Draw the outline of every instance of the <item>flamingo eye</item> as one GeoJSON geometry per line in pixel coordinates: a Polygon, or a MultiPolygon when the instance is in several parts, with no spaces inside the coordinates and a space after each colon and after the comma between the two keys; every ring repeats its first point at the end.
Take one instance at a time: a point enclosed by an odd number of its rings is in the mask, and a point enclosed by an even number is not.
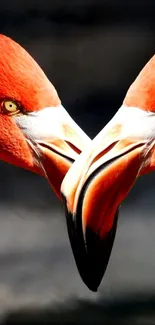
{"type": "Polygon", "coordinates": [[[4,100],[2,103],[2,110],[4,114],[12,115],[17,114],[20,112],[20,105],[16,102],[12,100],[4,100]]]}

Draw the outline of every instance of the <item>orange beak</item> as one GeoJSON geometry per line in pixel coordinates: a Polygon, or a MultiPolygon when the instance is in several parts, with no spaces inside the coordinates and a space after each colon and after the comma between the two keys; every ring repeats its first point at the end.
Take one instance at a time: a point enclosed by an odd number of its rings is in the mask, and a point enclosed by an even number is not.
{"type": "Polygon", "coordinates": [[[17,166],[25,168],[45,176],[48,180],[57,196],[61,199],[60,188],[63,179],[68,170],[81,151],[89,145],[91,141],[76,123],[72,119],[64,108],[60,105],[55,107],[48,107],[41,110],[23,115],[9,117],[1,115],[0,118],[1,133],[0,140],[0,158],[17,166]]]}
{"type": "Polygon", "coordinates": [[[61,190],[65,202],[68,231],[73,252],[79,272],[84,282],[90,290],[97,291],[107,266],[113,245],[117,226],[118,211],[121,203],[126,197],[136,180],[138,176],[143,174],[150,169],[151,160],[154,144],[153,134],[155,129],[155,115],[137,108],[122,106],[113,118],[91,143],[88,149],[81,153],[66,175],[62,183],[61,190]]]}

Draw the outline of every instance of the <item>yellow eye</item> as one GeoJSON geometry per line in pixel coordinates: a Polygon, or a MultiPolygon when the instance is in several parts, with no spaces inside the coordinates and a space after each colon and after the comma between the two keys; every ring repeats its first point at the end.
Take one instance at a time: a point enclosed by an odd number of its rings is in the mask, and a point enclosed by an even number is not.
{"type": "Polygon", "coordinates": [[[2,109],[4,113],[11,115],[16,114],[20,112],[20,108],[19,104],[14,101],[10,100],[7,100],[3,101],[2,105],[2,109]]]}

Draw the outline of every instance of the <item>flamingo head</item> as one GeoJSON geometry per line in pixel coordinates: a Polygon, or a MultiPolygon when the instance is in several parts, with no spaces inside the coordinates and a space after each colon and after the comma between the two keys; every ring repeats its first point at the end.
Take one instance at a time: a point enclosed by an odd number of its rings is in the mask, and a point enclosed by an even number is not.
{"type": "Polygon", "coordinates": [[[60,186],[63,178],[73,162],[81,151],[88,145],[89,139],[76,123],[72,119],[63,107],[55,89],[42,70],[32,57],[18,44],[11,39],[3,35],[0,35],[0,159],[12,164],[26,169],[47,177],[53,188],[56,194],[60,197],[60,186]]]}
{"type": "Polygon", "coordinates": [[[149,172],[155,168],[155,56],[153,56],[140,73],[129,89],[126,95],[122,105],[110,122],[105,126],[92,142],[88,149],[81,153],[68,172],[62,183],[61,189],[65,204],[69,236],[75,260],[81,276],[84,282],[90,290],[97,291],[99,285],[105,272],[110,256],[116,232],[119,206],[128,194],[135,182],[138,176],[142,175],[149,172]]]}

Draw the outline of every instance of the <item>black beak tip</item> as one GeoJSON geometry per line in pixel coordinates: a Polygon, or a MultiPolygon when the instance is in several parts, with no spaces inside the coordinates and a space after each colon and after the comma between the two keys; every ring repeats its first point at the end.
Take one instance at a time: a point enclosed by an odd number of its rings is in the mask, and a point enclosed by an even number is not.
{"type": "Polygon", "coordinates": [[[75,221],[75,217],[68,211],[67,206],[67,202],[65,197],[63,194],[63,200],[65,207],[67,226],[70,242],[73,253],[78,270],[83,281],[88,288],[93,292],[97,292],[107,267],[111,252],[116,232],[117,224],[118,211],[116,212],[113,227],[109,233],[103,238],[102,238],[97,234],[89,227],[86,228],[85,235],[85,239],[84,237],[82,228],[81,223],[81,218],[76,219],[76,224],[75,221]]]}
{"type": "Polygon", "coordinates": [[[83,249],[81,245],[81,253],[79,250],[79,256],[78,260],[76,257],[76,262],[78,266],[79,272],[85,284],[91,291],[96,292],[97,292],[103,277],[107,268],[112,249],[116,231],[117,223],[117,221],[118,211],[115,216],[115,221],[113,227],[109,233],[103,238],[102,238],[95,232],[89,227],[86,228],[85,235],[85,244],[83,249]],[[80,255],[81,256],[80,263],[79,261],[80,255]],[[82,252],[86,252],[82,254],[82,252]],[[83,260],[82,258],[83,255],[83,260]]]}
{"type": "Polygon", "coordinates": [[[95,293],[97,293],[98,289],[99,288],[90,284],[85,283],[86,287],[87,286],[89,290],[95,293]]]}

